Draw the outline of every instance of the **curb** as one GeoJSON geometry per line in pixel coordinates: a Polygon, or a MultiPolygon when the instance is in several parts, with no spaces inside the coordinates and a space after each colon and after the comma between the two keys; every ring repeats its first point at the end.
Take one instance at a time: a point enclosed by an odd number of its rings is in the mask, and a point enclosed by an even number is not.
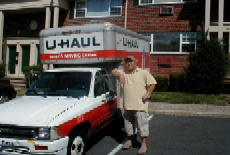
{"type": "Polygon", "coordinates": [[[224,113],[208,112],[192,112],[177,110],[179,111],[173,110],[154,110],[156,111],[151,111],[148,113],[153,114],[161,114],[165,115],[180,116],[202,116],[211,117],[226,118],[230,118],[230,114],[228,113],[224,113]]]}
{"type": "Polygon", "coordinates": [[[176,104],[166,103],[154,102],[150,102],[149,104],[149,108],[148,112],[152,114],[160,114],[178,116],[202,116],[213,117],[230,118],[230,106],[218,106],[206,104],[176,104]]]}

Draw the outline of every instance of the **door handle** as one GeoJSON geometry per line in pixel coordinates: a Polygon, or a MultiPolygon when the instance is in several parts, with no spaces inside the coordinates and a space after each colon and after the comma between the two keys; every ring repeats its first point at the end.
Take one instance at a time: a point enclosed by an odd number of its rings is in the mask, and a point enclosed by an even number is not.
{"type": "Polygon", "coordinates": [[[103,101],[101,102],[107,102],[107,99],[105,98],[101,100],[103,101]]]}

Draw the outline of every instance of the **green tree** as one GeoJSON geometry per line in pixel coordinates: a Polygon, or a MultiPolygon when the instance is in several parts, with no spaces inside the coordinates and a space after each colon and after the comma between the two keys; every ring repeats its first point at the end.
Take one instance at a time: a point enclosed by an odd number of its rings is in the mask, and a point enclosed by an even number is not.
{"type": "Polygon", "coordinates": [[[189,64],[185,69],[186,78],[185,83],[186,81],[186,88],[187,92],[191,93],[210,94],[220,94],[222,90],[224,82],[224,80],[228,71],[229,63],[229,61],[226,52],[224,52],[223,47],[221,40],[217,38],[213,38],[207,39],[207,36],[208,32],[204,33],[203,33],[201,37],[197,39],[197,44],[198,46],[196,51],[190,53],[189,58],[188,56],[189,64]]]}
{"type": "Polygon", "coordinates": [[[38,77],[43,73],[43,69],[44,70],[42,65],[40,63],[39,65],[27,66],[25,68],[24,73],[23,71],[24,74],[27,87],[30,87],[33,82],[38,79],[38,77]]]}

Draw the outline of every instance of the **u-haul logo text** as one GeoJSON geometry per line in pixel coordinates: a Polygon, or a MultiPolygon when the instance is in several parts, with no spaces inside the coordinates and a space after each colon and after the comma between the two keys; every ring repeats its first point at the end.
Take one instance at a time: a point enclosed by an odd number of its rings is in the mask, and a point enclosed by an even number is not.
{"type": "Polygon", "coordinates": [[[89,37],[85,38],[81,37],[82,38],[78,38],[66,39],[67,40],[61,39],[60,41],[54,40],[46,40],[46,49],[49,50],[53,50],[57,48],[57,47],[64,48],[83,48],[91,46],[101,46],[101,44],[97,42],[96,37],[89,37]]]}
{"type": "Polygon", "coordinates": [[[138,48],[138,42],[136,40],[125,38],[123,38],[123,46],[130,48],[138,48]]]}
{"type": "Polygon", "coordinates": [[[44,37],[43,43],[43,47],[44,53],[53,53],[70,52],[86,52],[96,50],[102,50],[104,46],[103,41],[103,34],[99,32],[95,32],[95,33],[82,34],[78,34],[64,35],[50,36],[44,37]]]}

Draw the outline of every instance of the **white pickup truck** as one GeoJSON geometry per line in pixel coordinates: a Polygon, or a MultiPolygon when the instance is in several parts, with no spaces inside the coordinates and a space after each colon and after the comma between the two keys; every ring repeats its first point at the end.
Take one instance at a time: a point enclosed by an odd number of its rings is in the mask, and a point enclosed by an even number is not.
{"type": "Polygon", "coordinates": [[[115,79],[109,74],[113,68],[123,68],[124,58],[128,55],[133,55],[138,58],[139,66],[149,70],[149,43],[147,38],[109,23],[103,24],[89,25],[47,29],[41,31],[40,36],[41,61],[45,64],[52,64],[54,69],[45,71],[30,87],[24,96],[10,101],[0,105],[0,154],[12,154],[35,155],[43,154],[50,155],[80,155],[85,153],[86,149],[87,139],[114,119],[117,109],[119,93],[119,86],[115,79]]]}

